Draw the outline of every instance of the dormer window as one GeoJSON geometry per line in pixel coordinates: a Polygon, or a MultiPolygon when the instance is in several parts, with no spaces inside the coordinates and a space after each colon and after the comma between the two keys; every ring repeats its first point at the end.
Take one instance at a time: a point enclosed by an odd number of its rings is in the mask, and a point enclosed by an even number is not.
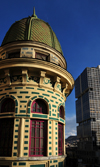
{"type": "Polygon", "coordinates": [[[36,53],[35,58],[46,61],[48,61],[48,56],[44,54],[38,53],[36,53]]]}

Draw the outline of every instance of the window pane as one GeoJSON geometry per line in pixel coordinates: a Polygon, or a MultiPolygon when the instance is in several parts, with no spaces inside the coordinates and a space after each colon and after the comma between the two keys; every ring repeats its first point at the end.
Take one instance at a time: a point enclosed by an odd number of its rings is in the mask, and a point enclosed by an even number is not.
{"type": "Polygon", "coordinates": [[[31,137],[35,137],[35,128],[32,128],[31,137]]]}
{"type": "Polygon", "coordinates": [[[36,139],[36,147],[40,148],[39,147],[39,139],[36,139]]]}
{"type": "Polygon", "coordinates": [[[40,148],[43,148],[43,139],[41,139],[40,146],[40,148]]]}
{"type": "Polygon", "coordinates": [[[31,138],[31,148],[34,148],[35,144],[34,143],[34,138],[31,138]]]}
{"type": "Polygon", "coordinates": [[[40,129],[38,128],[36,128],[36,137],[39,137],[40,135],[40,129]]]}

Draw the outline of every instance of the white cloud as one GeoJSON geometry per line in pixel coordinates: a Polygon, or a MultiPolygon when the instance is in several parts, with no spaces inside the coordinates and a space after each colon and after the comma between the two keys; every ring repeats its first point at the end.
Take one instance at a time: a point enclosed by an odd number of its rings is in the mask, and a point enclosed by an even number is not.
{"type": "Polygon", "coordinates": [[[65,138],[66,138],[70,136],[76,135],[77,134],[76,131],[76,125],[77,127],[76,120],[76,115],[71,116],[73,117],[66,117],[66,121],[65,130],[65,138]]]}

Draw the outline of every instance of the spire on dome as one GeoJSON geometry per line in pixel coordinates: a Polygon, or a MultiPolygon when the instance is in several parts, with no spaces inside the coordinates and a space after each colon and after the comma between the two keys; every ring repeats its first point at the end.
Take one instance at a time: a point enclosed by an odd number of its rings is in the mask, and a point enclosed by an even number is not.
{"type": "Polygon", "coordinates": [[[38,18],[37,17],[37,15],[35,13],[35,6],[33,9],[33,13],[32,17],[38,18]]]}

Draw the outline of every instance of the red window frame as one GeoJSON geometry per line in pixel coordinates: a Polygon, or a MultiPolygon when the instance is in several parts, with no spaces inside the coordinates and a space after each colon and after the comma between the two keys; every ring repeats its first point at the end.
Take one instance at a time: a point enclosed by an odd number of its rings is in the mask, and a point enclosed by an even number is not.
{"type": "Polygon", "coordinates": [[[46,127],[46,121],[42,120],[31,120],[30,123],[30,135],[29,150],[29,156],[42,156],[46,155],[46,130],[47,132],[46,127]]]}
{"type": "Polygon", "coordinates": [[[47,106],[45,102],[41,99],[37,99],[34,101],[33,102],[31,106],[31,112],[34,113],[40,113],[47,114],[47,106]]]}
{"type": "Polygon", "coordinates": [[[63,125],[59,123],[58,126],[58,155],[62,155],[63,153],[63,125]]]}
{"type": "Polygon", "coordinates": [[[10,112],[14,112],[15,108],[15,103],[13,99],[9,98],[5,98],[2,103],[1,108],[1,113],[10,112]]]}

